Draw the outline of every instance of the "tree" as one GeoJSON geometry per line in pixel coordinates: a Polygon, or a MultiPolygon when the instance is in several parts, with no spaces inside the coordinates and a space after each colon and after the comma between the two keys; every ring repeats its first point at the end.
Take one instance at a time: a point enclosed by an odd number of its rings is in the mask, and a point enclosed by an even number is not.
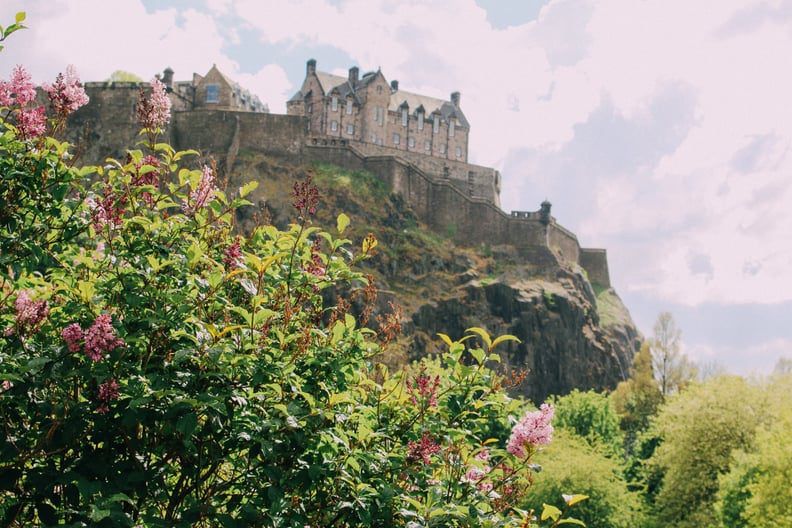
{"type": "Polygon", "coordinates": [[[552,402],[556,409],[555,422],[558,428],[565,429],[575,434],[586,441],[590,446],[606,456],[614,456],[621,455],[623,440],[619,425],[619,419],[612,402],[605,393],[598,393],[594,391],[581,392],[576,389],[566,396],[552,398],[552,402]]]}
{"type": "Polygon", "coordinates": [[[140,77],[133,73],[121,70],[117,70],[112,73],[108,79],[108,82],[135,82],[139,83],[145,81],[140,77]]]}
{"type": "Polygon", "coordinates": [[[657,419],[657,430],[662,441],[649,462],[661,476],[660,488],[656,496],[653,515],[659,526],[674,526],[680,528],[691,528],[711,525],[715,516],[715,504],[719,486],[719,476],[730,471],[734,453],[739,450],[750,450],[754,443],[756,428],[762,420],[764,405],[761,395],[756,387],[748,384],[743,378],[732,376],[721,376],[706,383],[693,385],[670,400],[662,409],[657,419]]]}
{"type": "Polygon", "coordinates": [[[664,399],[671,395],[676,394],[696,378],[696,370],[685,355],[680,352],[681,331],[677,326],[670,312],[664,312],[659,315],[654,327],[654,336],[650,343],[653,372],[661,393],[664,399]]]}
{"type": "Polygon", "coordinates": [[[534,474],[534,485],[526,498],[526,507],[540,512],[543,504],[557,503],[562,494],[574,483],[576,491],[590,497],[573,512],[572,517],[584,522],[587,528],[632,528],[645,526],[640,501],[637,495],[628,491],[619,461],[600,452],[593,448],[582,438],[564,429],[558,429],[552,444],[536,455],[536,462],[541,465],[542,471],[534,474]]]}

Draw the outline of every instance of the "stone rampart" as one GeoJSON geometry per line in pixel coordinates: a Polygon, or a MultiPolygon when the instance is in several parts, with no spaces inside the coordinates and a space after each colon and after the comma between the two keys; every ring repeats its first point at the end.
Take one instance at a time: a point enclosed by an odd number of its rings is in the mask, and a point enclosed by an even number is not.
{"type": "MultiPolygon", "coordinates": [[[[350,169],[364,169],[383,179],[410,204],[417,216],[435,231],[451,237],[461,245],[512,245],[528,259],[534,256],[546,261],[549,254],[579,264],[585,269],[592,281],[604,286],[610,285],[605,251],[600,249],[581,249],[575,235],[561,226],[547,212],[515,212],[509,215],[499,208],[500,174],[494,169],[339,138],[309,135],[307,117],[227,110],[196,110],[175,111],[163,135],[177,149],[197,149],[204,159],[215,158],[221,171],[231,170],[239,150],[251,150],[302,162],[326,162],[350,169]]],[[[69,141],[87,144],[83,151],[83,163],[103,163],[106,157],[122,158],[124,151],[137,141],[139,128],[135,112],[140,86],[136,83],[90,83],[85,86],[92,101],[72,116],[69,141]]]]}

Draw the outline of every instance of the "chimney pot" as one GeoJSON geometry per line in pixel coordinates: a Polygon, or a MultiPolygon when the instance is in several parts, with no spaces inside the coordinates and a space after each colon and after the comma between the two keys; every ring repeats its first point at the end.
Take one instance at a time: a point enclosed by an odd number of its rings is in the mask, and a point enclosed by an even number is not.
{"type": "Polygon", "coordinates": [[[315,59],[311,59],[307,61],[306,70],[306,75],[310,75],[315,74],[317,61],[315,59]]]}
{"type": "Polygon", "coordinates": [[[453,92],[451,95],[451,101],[456,108],[460,108],[460,92],[456,91],[458,92],[453,92]]]}
{"type": "Polygon", "coordinates": [[[349,82],[354,84],[358,81],[359,75],[359,68],[355,66],[354,66],[349,69],[349,82]]]}
{"type": "Polygon", "coordinates": [[[399,90],[399,81],[397,80],[392,80],[391,83],[391,90],[395,92],[399,90]]]}

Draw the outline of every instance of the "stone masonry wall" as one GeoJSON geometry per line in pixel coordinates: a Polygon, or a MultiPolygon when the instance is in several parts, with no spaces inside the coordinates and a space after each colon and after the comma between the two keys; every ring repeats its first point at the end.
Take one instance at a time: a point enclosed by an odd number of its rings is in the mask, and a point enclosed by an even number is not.
{"type": "MultiPolygon", "coordinates": [[[[305,162],[326,162],[350,169],[365,169],[383,179],[412,206],[416,214],[431,228],[465,245],[512,245],[528,258],[544,247],[567,261],[580,264],[587,272],[591,280],[603,286],[610,286],[605,250],[581,249],[576,236],[552,220],[544,224],[536,212],[508,215],[499,208],[500,174],[495,169],[337,138],[309,136],[307,117],[222,110],[195,110],[174,113],[164,135],[176,149],[197,149],[205,160],[215,158],[221,171],[230,167],[239,150],[251,150],[305,162]]],[[[91,102],[71,117],[69,142],[84,144],[83,163],[103,163],[107,157],[123,158],[124,150],[137,141],[139,127],[136,121],[135,108],[139,95],[139,86],[135,83],[116,83],[115,87],[101,86],[87,86],[91,102]]]]}

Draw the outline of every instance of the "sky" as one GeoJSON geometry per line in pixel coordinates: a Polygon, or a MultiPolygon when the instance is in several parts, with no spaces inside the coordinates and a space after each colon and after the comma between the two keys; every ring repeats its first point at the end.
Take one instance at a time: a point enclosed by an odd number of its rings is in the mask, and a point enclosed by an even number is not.
{"type": "Polygon", "coordinates": [[[23,64],[38,82],[50,81],[72,63],[84,81],[103,81],[118,69],[131,72],[147,80],[170,65],[179,81],[207,72],[213,65],[260,97],[274,113],[285,113],[285,102],[302,85],[307,59],[317,59],[317,69],[345,76],[351,65],[368,72],[380,68],[387,80],[398,80],[403,90],[448,99],[452,91],[461,91],[461,106],[471,125],[470,162],[499,169],[503,177],[502,205],[505,210],[537,210],[544,199],[551,201],[557,222],[576,233],[582,246],[607,248],[612,283],[642,333],[650,338],[659,313],[669,311],[682,331],[682,351],[702,365],[744,375],[770,373],[779,358],[792,358],[792,9],[792,0],[221,0],[3,0],[0,24],[8,25],[17,11],[26,11],[28,29],[14,34],[0,54],[0,77],[7,79],[14,64],[23,64]]]}

